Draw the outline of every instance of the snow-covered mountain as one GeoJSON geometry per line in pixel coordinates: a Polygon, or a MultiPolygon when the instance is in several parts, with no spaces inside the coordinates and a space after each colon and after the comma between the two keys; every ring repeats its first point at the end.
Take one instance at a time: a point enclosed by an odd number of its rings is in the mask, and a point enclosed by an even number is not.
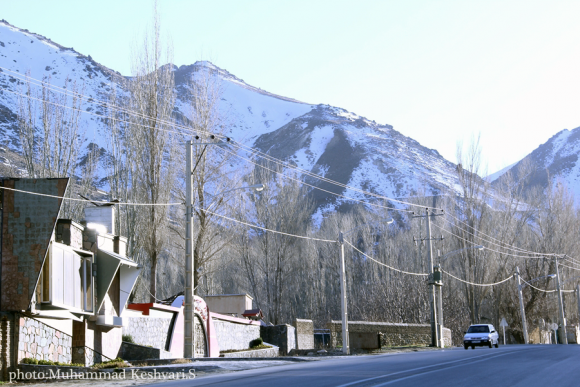
{"type": "Polygon", "coordinates": [[[564,182],[575,195],[576,199],[580,199],[580,164],[578,161],[580,153],[580,127],[571,130],[565,129],[552,136],[546,143],[541,145],[522,160],[499,173],[494,174],[493,184],[498,184],[507,177],[508,170],[515,180],[526,179],[526,184],[531,187],[538,186],[545,188],[548,184],[548,180],[552,178],[556,178],[560,181],[564,182]],[[525,171],[521,168],[525,164],[530,165],[525,171]]]}
{"type": "MultiPolygon", "coordinates": [[[[211,70],[219,79],[221,91],[220,108],[228,118],[228,135],[237,141],[282,160],[291,161],[293,165],[346,185],[388,197],[398,198],[423,194],[430,195],[456,189],[455,165],[445,159],[435,150],[424,147],[416,141],[394,130],[392,126],[380,124],[340,108],[323,105],[313,105],[273,94],[247,84],[242,80],[208,62],[199,62],[188,66],[174,67],[177,94],[176,113],[185,114],[188,104],[186,83],[197,72],[211,70]]],[[[83,104],[82,122],[85,148],[94,143],[105,152],[107,148],[102,108],[94,101],[105,100],[114,88],[120,96],[124,94],[121,75],[71,48],[65,48],[46,38],[0,21],[0,144],[18,151],[17,117],[19,94],[23,92],[23,75],[29,72],[30,78],[40,80],[49,76],[52,86],[64,87],[67,76],[83,86],[83,93],[93,99],[83,104]]],[[[359,199],[369,199],[362,193],[309,177],[307,182],[328,191],[359,199]]],[[[334,208],[348,201],[318,190],[314,195],[320,207],[334,208]]]]}

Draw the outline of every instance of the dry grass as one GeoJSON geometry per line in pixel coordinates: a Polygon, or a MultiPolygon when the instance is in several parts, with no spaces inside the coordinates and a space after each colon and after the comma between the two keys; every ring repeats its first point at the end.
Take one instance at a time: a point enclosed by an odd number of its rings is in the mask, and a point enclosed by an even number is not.
{"type": "Polygon", "coordinates": [[[189,359],[176,359],[172,361],[172,364],[184,364],[191,363],[191,360],[189,359]]]}
{"type": "Polygon", "coordinates": [[[222,353],[229,353],[240,352],[256,350],[272,348],[272,346],[262,344],[251,348],[238,350],[230,350],[220,351],[220,355],[222,353]]]}

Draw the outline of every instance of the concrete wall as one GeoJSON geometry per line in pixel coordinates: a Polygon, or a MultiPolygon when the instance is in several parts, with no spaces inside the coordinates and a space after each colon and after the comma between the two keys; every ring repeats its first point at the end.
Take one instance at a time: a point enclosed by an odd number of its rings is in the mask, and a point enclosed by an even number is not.
{"type": "Polygon", "coordinates": [[[89,206],[85,207],[84,212],[85,216],[85,220],[87,224],[92,223],[96,223],[105,226],[107,229],[107,233],[113,234],[116,232],[115,227],[115,216],[116,210],[114,205],[110,206],[89,206]]]}
{"type": "MultiPolygon", "coordinates": [[[[383,347],[419,345],[431,345],[431,329],[429,324],[415,324],[372,322],[351,321],[348,325],[350,342],[351,348],[373,349],[373,343],[377,343],[374,348],[383,347]]],[[[332,321],[327,325],[331,332],[331,347],[342,346],[342,325],[340,321],[332,321]]],[[[447,328],[443,328],[445,346],[452,346],[451,337],[451,331],[447,328]]]]}
{"type": "Polygon", "coordinates": [[[247,310],[252,309],[252,297],[246,294],[239,294],[237,295],[223,295],[205,296],[204,300],[211,312],[223,314],[232,314],[237,316],[235,317],[242,317],[242,314],[247,310]]]}
{"type": "Polygon", "coordinates": [[[123,335],[131,335],[133,339],[134,343],[146,346],[150,346],[158,349],[165,350],[168,343],[172,318],[144,316],[145,317],[125,317],[122,332],[123,335]]]}
{"type": "Polygon", "coordinates": [[[226,319],[228,316],[219,317],[219,314],[212,313],[212,318],[216,336],[220,351],[229,350],[236,350],[249,349],[249,342],[260,337],[260,323],[258,322],[236,318],[232,318],[226,319]]]}
{"type": "Polygon", "coordinates": [[[66,363],[70,363],[72,359],[72,337],[64,333],[46,325],[34,319],[20,316],[16,334],[18,338],[18,352],[17,361],[19,362],[25,358],[34,358],[40,360],[48,360],[66,363]]]}
{"type": "Polygon", "coordinates": [[[296,348],[296,328],[290,325],[284,324],[285,325],[267,326],[260,326],[260,334],[263,340],[263,341],[276,346],[279,347],[281,357],[282,356],[286,356],[291,350],[296,348]]]}
{"type": "Polygon", "coordinates": [[[300,319],[295,319],[296,337],[296,349],[314,349],[314,328],[312,320],[300,319]]]}

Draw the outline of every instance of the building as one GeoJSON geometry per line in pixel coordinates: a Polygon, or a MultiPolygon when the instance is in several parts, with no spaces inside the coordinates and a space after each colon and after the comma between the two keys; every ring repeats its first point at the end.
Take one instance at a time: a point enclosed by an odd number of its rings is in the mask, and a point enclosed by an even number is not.
{"type": "Polygon", "coordinates": [[[0,257],[0,327],[1,331],[0,360],[3,372],[26,358],[78,363],[88,365],[117,357],[122,339],[123,311],[141,268],[126,255],[126,239],[115,234],[115,205],[95,206],[91,205],[85,210],[86,226],[59,217],[69,180],[65,178],[49,179],[0,179],[2,246],[0,257]]]}

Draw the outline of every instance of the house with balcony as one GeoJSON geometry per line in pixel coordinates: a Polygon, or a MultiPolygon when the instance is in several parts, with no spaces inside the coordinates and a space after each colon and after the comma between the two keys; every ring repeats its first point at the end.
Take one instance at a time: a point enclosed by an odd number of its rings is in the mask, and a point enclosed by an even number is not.
{"type": "Polygon", "coordinates": [[[59,217],[69,182],[67,178],[48,179],[0,179],[1,226],[0,283],[0,343],[0,363],[4,372],[25,358],[32,358],[90,365],[105,360],[116,358],[122,342],[123,310],[142,268],[126,255],[126,239],[115,234],[115,205],[89,205],[85,210],[85,221],[81,224],[59,217]]]}

